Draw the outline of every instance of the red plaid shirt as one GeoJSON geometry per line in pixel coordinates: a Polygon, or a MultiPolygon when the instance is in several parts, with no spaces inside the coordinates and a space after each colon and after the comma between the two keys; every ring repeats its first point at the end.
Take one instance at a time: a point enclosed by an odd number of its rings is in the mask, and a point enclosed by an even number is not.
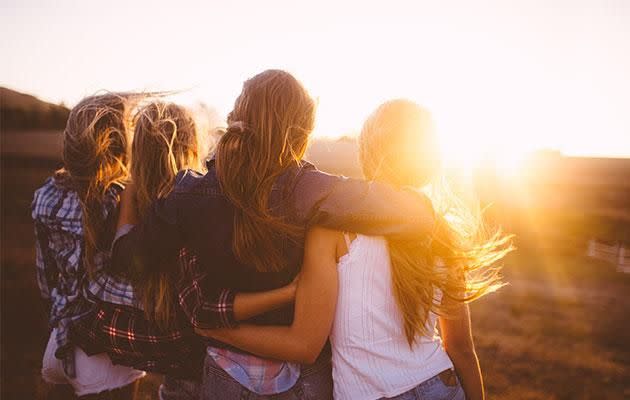
{"type": "Polygon", "coordinates": [[[206,329],[221,328],[233,328],[237,326],[237,322],[234,315],[234,301],[236,293],[229,289],[221,289],[213,293],[206,293],[203,289],[205,280],[209,278],[207,272],[202,272],[198,264],[197,256],[189,253],[186,248],[181,248],[179,256],[180,269],[182,278],[178,285],[178,299],[182,310],[187,317],[191,325],[196,328],[206,329]]]}
{"type": "Polygon", "coordinates": [[[184,377],[199,377],[203,366],[206,344],[203,339],[194,334],[193,327],[212,328],[223,327],[227,328],[236,326],[233,310],[235,293],[230,290],[224,289],[212,294],[203,293],[201,281],[206,278],[206,274],[200,273],[197,267],[197,257],[189,254],[186,249],[181,249],[179,258],[182,279],[177,284],[179,302],[182,312],[178,312],[176,324],[170,329],[162,329],[147,318],[142,310],[123,305],[96,300],[90,313],[74,323],[71,329],[71,339],[89,355],[105,352],[109,355],[114,363],[130,366],[137,369],[184,377]],[[205,323],[198,323],[201,318],[205,323]],[[215,300],[207,302],[208,298],[215,300]]]}

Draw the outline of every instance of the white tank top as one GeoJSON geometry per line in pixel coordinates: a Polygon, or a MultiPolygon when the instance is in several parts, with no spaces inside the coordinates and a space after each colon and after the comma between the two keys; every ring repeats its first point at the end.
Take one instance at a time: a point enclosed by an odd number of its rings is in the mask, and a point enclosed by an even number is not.
{"type": "Polygon", "coordinates": [[[391,281],[390,260],[387,242],[383,237],[370,237],[358,235],[354,241],[348,244],[348,253],[341,258],[338,265],[339,283],[339,292],[335,318],[331,335],[334,390],[335,400],[356,399],[368,400],[395,396],[410,390],[426,380],[454,366],[443,348],[436,326],[437,316],[431,313],[427,322],[431,336],[417,338],[413,348],[409,347],[402,324],[402,316],[395,301],[391,281]]]}

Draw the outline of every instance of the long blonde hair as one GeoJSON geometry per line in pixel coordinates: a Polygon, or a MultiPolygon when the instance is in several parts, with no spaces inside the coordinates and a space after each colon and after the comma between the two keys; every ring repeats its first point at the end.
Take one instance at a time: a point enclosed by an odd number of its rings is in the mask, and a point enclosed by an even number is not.
{"type": "Polygon", "coordinates": [[[171,190],[173,186],[173,179],[179,170],[188,168],[199,169],[198,138],[195,122],[191,114],[183,107],[173,103],[152,102],[139,110],[134,119],[134,136],[132,147],[131,175],[136,191],[136,201],[140,218],[144,218],[149,207],[156,199],[166,196],[171,190]]]}
{"type": "Polygon", "coordinates": [[[234,222],[233,251],[239,261],[260,271],[279,271],[287,265],[279,244],[284,240],[298,237],[300,229],[271,214],[268,203],[273,183],[279,175],[301,160],[306,150],[309,136],[314,128],[316,103],[299,81],[287,72],[279,70],[267,70],[246,81],[232,111],[228,116],[228,128],[218,144],[216,152],[216,172],[223,192],[235,206],[234,222]]]}
{"type": "Polygon", "coordinates": [[[403,327],[408,342],[411,347],[418,336],[429,334],[426,324],[430,311],[440,315],[448,316],[454,305],[472,301],[502,286],[500,268],[494,264],[511,251],[510,236],[502,234],[501,230],[490,230],[484,225],[481,213],[473,211],[442,185],[435,185],[439,181],[440,161],[430,113],[411,101],[399,99],[386,102],[377,108],[365,122],[360,135],[360,158],[363,171],[367,179],[386,182],[399,187],[410,186],[420,188],[433,182],[434,190],[432,199],[436,208],[436,226],[432,235],[424,241],[388,240],[391,260],[392,283],[395,299],[403,317],[403,327]],[[443,303],[436,301],[436,290],[440,290],[443,296],[451,301],[443,303]]]}
{"type": "MultiPolygon", "coordinates": [[[[152,102],[139,110],[134,119],[135,128],[132,149],[131,176],[135,186],[136,200],[139,215],[141,219],[145,217],[150,206],[156,199],[164,197],[172,190],[175,176],[181,169],[199,169],[198,134],[194,120],[190,112],[183,107],[172,103],[152,102]]],[[[167,326],[172,319],[174,294],[172,290],[172,277],[165,269],[140,270],[135,282],[147,314],[162,326],[167,326]]]]}
{"type": "Polygon", "coordinates": [[[107,191],[114,185],[124,185],[129,176],[128,165],[128,155],[130,111],[135,101],[142,96],[136,94],[106,93],[85,98],[71,110],[64,133],[63,158],[64,167],[54,175],[57,180],[66,184],[78,193],[82,208],[83,230],[85,246],[82,260],[89,275],[95,272],[94,259],[99,251],[106,251],[110,245],[112,228],[103,217],[103,207],[107,191]]]}

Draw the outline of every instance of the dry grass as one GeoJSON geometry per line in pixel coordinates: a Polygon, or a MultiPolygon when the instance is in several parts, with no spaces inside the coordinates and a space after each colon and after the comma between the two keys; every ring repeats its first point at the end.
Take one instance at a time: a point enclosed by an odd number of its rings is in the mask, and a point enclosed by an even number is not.
{"type": "Polygon", "coordinates": [[[545,264],[533,265],[529,263],[528,250],[523,250],[519,256],[509,259],[506,268],[506,278],[511,284],[499,292],[473,305],[475,338],[488,388],[491,398],[512,399],[623,399],[630,395],[630,373],[627,366],[630,361],[630,326],[626,314],[630,307],[630,300],[627,296],[630,280],[629,276],[616,273],[613,266],[586,259],[579,254],[548,257],[545,264]]]}

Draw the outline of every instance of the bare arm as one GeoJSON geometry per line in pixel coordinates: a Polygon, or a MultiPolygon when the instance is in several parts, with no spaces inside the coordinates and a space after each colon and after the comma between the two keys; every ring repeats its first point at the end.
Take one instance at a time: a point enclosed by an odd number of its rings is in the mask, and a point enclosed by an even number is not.
{"type": "Polygon", "coordinates": [[[245,325],[233,330],[195,330],[198,334],[216,339],[262,357],[305,363],[313,363],[321,351],[331,330],[337,298],[338,280],[336,271],[338,232],[315,226],[307,233],[303,269],[297,291],[293,325],[287,327],[275,326],[259,326],[245,325]]]}
{"type": "Polygon", "coordinates": [[[441,332],[445,348],[454,365],[458,375],[461,380],[464,391],[468,400],[484,400],[484,392],[483,381],[477,356],[475,350],[471,330],[470,313],[468,304],[461,304],[448,319],[443,317],[439,317],[441,332]]]}
{"type": "Polygon", "coordinates": [[[133,183],[129,183],[122,192],[120,196],[119,211],[117,225],[117,229],[119,229],[125,225],[134,225],[138,224],[139,218],[135,198],[135,186],[133,183]]]}
{"type": "Polygon", "coordinates": [[[276,289],[264,292],[244,293],[237,293],[234,300],[234,316],[236,321],[243,321],[258,315],[265,313],[292,303],[295,300],[297,284],[297,280],[290,284],[281,288],[276,289]]]}

